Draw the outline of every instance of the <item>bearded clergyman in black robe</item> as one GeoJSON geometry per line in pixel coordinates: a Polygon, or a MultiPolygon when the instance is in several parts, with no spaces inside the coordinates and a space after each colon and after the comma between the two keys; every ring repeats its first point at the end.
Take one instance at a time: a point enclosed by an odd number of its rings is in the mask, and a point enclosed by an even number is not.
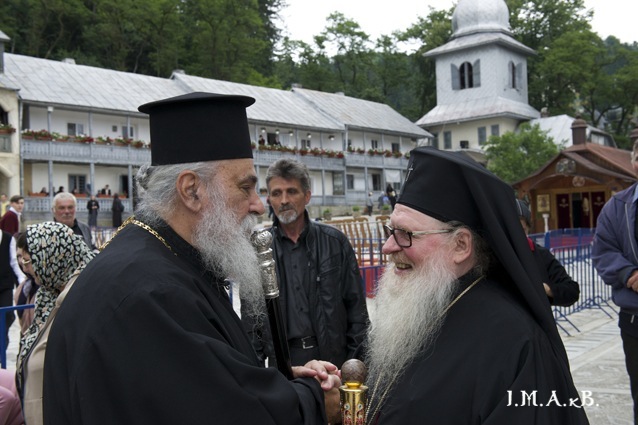
{"type": "Polygon", "coordinates": [[[140,106],[140,110],[150,114],[152,146],[152,166],[143,166],[136,177],[140,198],[137,211],[75,282],[53,323],[46,351],[44,385],[44,422],[49,425],[103,425],[250,424],[324,424],[338,412],[338,379],[335,366],[316,360],[293,370],[294,380],[290,381],[275,368],[262,368],[229,298],[227,279],[238,282],[250,314],[263,321],[263,295],[257,258],[248,236],[264,208],[255,190],[256,180],[245,108],[255,101],[248,97],[194,93],[140,106]]]}
{"type": "Polygon", "coordinates": [[[556,328],[539,272],[516,214],[515,197],[510,187],[465,155],[423,147],[412,150],[403,188],[385,231],[387,239],[382,251],[390,260],[380,281],[367,350],[369,398],[367,423],[375,425],[429,423],[452,425],[574,425],[588,423],[584,408],[594,402],[590,394],[577,392],[572,379],[565,350],[556,328]]]}

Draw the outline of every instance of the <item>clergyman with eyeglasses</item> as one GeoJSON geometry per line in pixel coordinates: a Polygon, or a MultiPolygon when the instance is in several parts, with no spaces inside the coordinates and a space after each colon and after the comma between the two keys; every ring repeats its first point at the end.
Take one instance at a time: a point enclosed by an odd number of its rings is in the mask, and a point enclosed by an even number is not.
{"type": "Polygon", "coordinates": [[[573,383],[566,354],[540,283],[541,279],[516,213],[514,193],[510,187],[464,154],[440,151],[428,146],[411,151],[409,170],[396,206],[384,231],[387,239],[382,250],[389,260],[380,281],[366,352],[369,373],[367,381],[368,391],[367,423],[380,425],[414,423],[431,418],[439,423],[508,425],[515,424],[560,425],[588,423],[579,395],[573,383]]]}

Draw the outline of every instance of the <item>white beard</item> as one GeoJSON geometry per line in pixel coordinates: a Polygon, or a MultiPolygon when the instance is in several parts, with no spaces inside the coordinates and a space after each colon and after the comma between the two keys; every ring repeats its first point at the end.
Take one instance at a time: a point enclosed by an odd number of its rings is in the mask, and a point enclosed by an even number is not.
{"type": "Polygon", "coordinates": [[[458,281],[454,275],[447,267],[446,251],[442,249],[437,251],[419,268],[406,277],[397,276],[394,272],[394,263],[388,263],[386,269],[379,282],[379,290],[376,297],[375,319],[368,332],[368,385],[374,388],[375,384],[382,382],[385,388],[378,388],[376,393],[396,383],[396,379],[401,375],[416,356],[434,343],[444,321],[445,311],[449,306],[454,292],[458,285],[458,281]]]}
{"type": "Polygon", "coordinates": [[[206,211],[195,229],[194,244],[199,251],[208,269],[217,275],[233,281],[233,287],[239,287],[243,304],[247,313],[260,322],[265,316],[265,308],[264,295],[260,276],[260,269],[256,252],[250,241],[250,235],[257,222],[256,216],[250,214],[240,222],[236,214],[230,206],[226,204],[223,191],[216,188],[209,195],[213,207],[206,211]]]}

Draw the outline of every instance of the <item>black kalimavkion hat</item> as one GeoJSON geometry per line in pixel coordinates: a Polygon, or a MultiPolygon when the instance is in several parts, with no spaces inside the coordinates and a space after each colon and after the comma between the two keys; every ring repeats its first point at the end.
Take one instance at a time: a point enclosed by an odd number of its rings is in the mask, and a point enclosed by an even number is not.
{"type": "Polygon", "coordinates": [[[161,165],[245,158],[253,158],[246,112],[246,108],[254,103],[255,99],[245,96],[196,92],[140,105],[139,111],[149,114],[150,125],[152,165],[161,165]]]}
{"type": "Polygon", "coordinates": [[[406,177],[397,203],[406,206],[444,222],[459,221],[471,228],[487,241],[497,260],[494,266],[492,279],[518,292],[522,301],[548,335],[557,352],[567,365],[567,358],[542,286],[542,279],[519,220],[516,199],[512,188],[481,165],[463,153],[442,151],[432,147],[420,147],[411,151],[406,177]]]}

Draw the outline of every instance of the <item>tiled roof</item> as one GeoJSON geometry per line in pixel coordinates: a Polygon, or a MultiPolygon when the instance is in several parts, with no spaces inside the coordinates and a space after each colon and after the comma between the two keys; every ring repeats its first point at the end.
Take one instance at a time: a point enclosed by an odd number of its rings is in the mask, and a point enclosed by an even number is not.
{"type": "Polygon", "coordinates": [[[5,73],[0,75],[0,83],[13,88],[20,88],[18,94],[20,98],[31,103],[51,105],[66,105],[80,109],[105,110],[123,113],[139,113],[136,108],[144,103],[186,93],[171,80],[160,78],[56,61],[4,53],[5,73]]]}
{"type": "MultiPolygon", "coordinates": [[[[562,115],[536,118],[530,121],[530,125],[538,124],[540,129],[553,138],[556,144],[563,142],[565,147],[568,147],[572,145],[572,130],[571,128],[574,118],[564,114],[562,115]]],[[[588,125],[587,130],[587,138],[589,139],[592,132],[598,133],[601,135],[605,135],[609,138],[609,143],[615,144],[611,135],[591,125],[588,125]]]]}
{"type": "Polygon", "coordinates": [[[247,109],[248,120],[253,120],[292,126],[297,127],[310,127],[336,131],[344,130],[344,125],[328,115],[323,113],[315,108],[311,104],[290,91],[248,85],[175,73],[172,78],[177,82],[188,92],[195,91],[203,91],[224,94],[236,94],[254,97],[257,101],[247,109]]]}
{"type": "Polygon", "coordinates": [[[498,116],[506,116],[524,120],[528,120],[539,116],[539,112],[527,104],[502,97],[492,97],[451,104],[438,105],[417,121],[416,125],[427,127],[454,122],[460,122],[498,116]]]}
{"type": "Polygon", "coordinates": [[[418,138],[433,137],[430,133],[420,128],[386,104],[350,97],[340,94],[322,92],[294,87],[292,91],[300,97],[309,101],[319,110],[332,116],[337,120],[351,128],[366,130],[380,130],[418,138]]]}
{"type": "Polygon", "coordinates": [[[57,61],[5,53],[5,72],[0,75],[0,86],[17,89],[19,97],[27,103],[82,110],[104,111],[111,113],[139,115],[138,106],[145,103],[195,91],[205,91],[229,94],[241,94],[253,97],[258,101],[247,109],[248,120],[277,125],[337,132],[344,131],[346,126],[359,129],[403,135],[416,138],[431,137],[429,133],[414,124],[387,105],[355,98],[303,89],[281,90],[191,76],[177,72],[169,79],[155,77],[57,61]]]}
{"type": "Polygon", "coordinates": [[[445,44],[429,51],[425,53],[425,57],[431,57],[474,48],[486,45],[491,45],[495,44],[505,46],[512,50],[520,52],[527,55],[535,55],[534,50],[517,41],[513,37],[501,32],[485,32],[483,33],[477,33],[454,38],[445,44]]]}

